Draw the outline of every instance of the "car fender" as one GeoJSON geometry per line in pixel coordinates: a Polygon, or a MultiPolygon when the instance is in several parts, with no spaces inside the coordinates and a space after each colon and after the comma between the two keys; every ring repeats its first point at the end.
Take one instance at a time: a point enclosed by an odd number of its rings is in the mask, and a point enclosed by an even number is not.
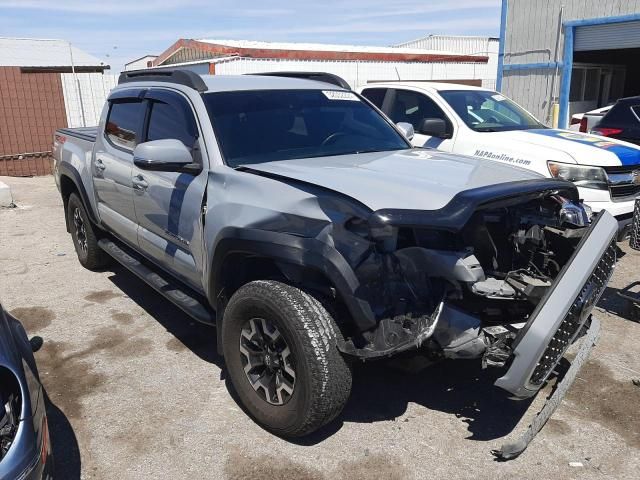
{"type": "MultiPolygon", "coordinates": [[[[374,314],[367,303],[356,298],[356,292],[360,284],[354,272],[343,256],[334,248],[318,239],[301,237],[287,234],[250,228],[226,227],[220,233],[216,241],[215,252],[212,262],[208,298],[218,303],[223,285],[221,274],[224,263],[230,254],[239,253],[266,258],[282,263],[310,269],[320,273],[336,288],[336,292],[349,310],[356,325],[362,332],[376,326],[374,314]]],[[[220,311],[218,304],[215,310],[220,311]]]]}
{"type": "MultiPolygon", "coordinates": [[[[92,201],[93,196],[87,192],[86,184],[83,180],[82,176],[78,169],[73,164],[65,162],[61,162],[58,166],[58,172],[59,178],[66,176],[73,182],[79,195],[85,206],[87,214],[92,222],[97,225],[101,224],[97,210],[95,207],[95,202],[92,201]]],[[[91,182],[88,183],[92,186],[91,182]]],[[[91,193],[93,190],[91,187],[91,193]]]]}

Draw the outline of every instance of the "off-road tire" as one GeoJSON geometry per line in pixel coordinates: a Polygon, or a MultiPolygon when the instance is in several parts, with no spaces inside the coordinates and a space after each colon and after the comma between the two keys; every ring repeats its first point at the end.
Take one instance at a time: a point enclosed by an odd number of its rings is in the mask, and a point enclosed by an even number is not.
{"type": "Polygon", "coordinates": [[[352,380],[351,368],[337,349],[336,340],[339,330],[334,320],[318,300],[298,288],[276,281],[252,281],[240,288],[231,298],[225,310],[222,326],[222,339],[225,361],[229,377],[240,402],[249,415],[264,428],[279,436],[286,437],[298,437],[312,433],[335,418],[342,410],[350,395],[352,380]],[[278,328],[292,352],[295,365],[296,378],[293,393],[284,405],[272,405],[252,387],[243,368],[243,362],[239,347],[242,328],[250,318],[265,318],[278,328]]]}
{"type": "Polygon", "coordinates": [[[109,255],[99,247],[96,232],[96,227],[91,223],[82,200],[74,193],[72,193],[67,203],[67,218],[74,246],[79,260],[82,266],[90,270],[100,269],[108,264],[110,260],[109,255]],[[86,249],[82,249],[75,223],[75,217],[77,211],[84,227],[84,233],[86,244],[86,249]]]}

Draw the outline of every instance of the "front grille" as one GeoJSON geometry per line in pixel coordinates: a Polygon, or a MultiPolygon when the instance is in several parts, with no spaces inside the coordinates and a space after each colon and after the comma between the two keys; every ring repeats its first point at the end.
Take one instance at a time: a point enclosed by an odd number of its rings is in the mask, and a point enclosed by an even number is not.
{"type": "Polygon", "coordinates": [[[634,183],[633,173],[640,170],[640,165],[636,165],[630,166],[627,165],[623,166],[614,166],[604,167],[606,172],[609,176],[610,186],[609,184],[610,194],[612,199],[620,199],[640,195],[640,184],[634,183]]]}
{"type": "Polygon", "coordinates": [[[577,335],[587,319],[592,309],[600,298],[613,272],[616,260],[616,243],[614,239],[605,251],[588,280],[583,286],[580,293],[574,301],[558,329],[551,339],[530,378],[530,384],[537,386],[542,384],[560,360],[577,335]]]}
{"type": "Polygon", "coordinates": [[[623,185],[611,186],[610,189],[612,198],[619,198],[640,195],[640,185],[636,185],[630,184],[632,185],[623,185]]]}

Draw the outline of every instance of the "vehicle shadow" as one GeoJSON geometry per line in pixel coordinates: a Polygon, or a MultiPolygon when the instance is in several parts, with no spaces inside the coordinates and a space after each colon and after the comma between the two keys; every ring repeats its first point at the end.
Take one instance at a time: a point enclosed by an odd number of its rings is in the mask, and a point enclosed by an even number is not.
{"type": "Polygon", "coordinates": [[[189,316],[142,281],[123,267],[119,265],[115,265],[108,270],[113,273],[108,278],[116,287],[129,297],[159,323],[181,343],[201,359],[222,368],[223,364],[222,357],[217,354],[216,345],[216,329],[212,327],[193,320],[189,316]]]}
{"type": "Polygon", "coordinates": [[[496,371],[482,369],[479,361],[467,361],[459,360],[439,363],[426,368],[417,374],[398,369],[390,363],[380,362],[356,365],[354,369],[354,381],[349,402],[336,422],[303,439],[296,439],[295,444],[312,445],[320,442],[341,428],[342,424],[350,422],[361,423],[395,420],[403,417],[401,422],[411,422],[412,415],[405,416],[409,403],[415,403],[426,409],[452,414],[467,426],[469,440],[486,441],[503,437],[511,433],[528,409],[532,400],[514,401],[492,383],[499,377],[496,371]]]}
{"type": "Polygon", "coordinates": [[[640,282],[637,281],[630,284],[624,289],[620,289],[607,286],[597,306],[601,308],[607,312],[628,320],[636,322],[640,322],[640,303],[635,303],[628,299],[621,297],[620,293],[640,299],[640,294],[636,292],[640,291],[640,282]],[[627,291],[623,290],[630,289],[627,291]]]}
{"type": "MultiPolygon", "coordinates": [[[[511,432],[528,409],[531,401],[510,401],[504,392],[492,385],[500,373],[490,369],[483,371],[479,361],[457,361],[440,362],[417,373],[412,373],[384,361],[355,365],[352,393],[349,401],[342,413],[337,419],[309,436],[286,440],[299,445],[316,445],[341,429],[344,423],[367,423],[392,420],[404,416],[409,403],[416,403],[427,409],[453,414],[467,425],[471,440],[490,440],[502,437],[511,432]]],[[[119,289],[128,296],[196,355],[203,360],[216,365],[221,369],[221,376],[231,396],[238,404],[238,398],[231,384],[224,376],[224,361],[216,352],[216,329],[192,320],[184,313],[123,267],[115,266],[108,270],[114,273],[107,278],[119,289]]]]}
{"type": "Polygon", "coordinates": [[[51,400],[45,391],[45,400],[50,439],[53,452],[55,474],[56,478],[73,480],[81,478],[81,456],[78,442],[72,426],[66,416],[51,400]]]}

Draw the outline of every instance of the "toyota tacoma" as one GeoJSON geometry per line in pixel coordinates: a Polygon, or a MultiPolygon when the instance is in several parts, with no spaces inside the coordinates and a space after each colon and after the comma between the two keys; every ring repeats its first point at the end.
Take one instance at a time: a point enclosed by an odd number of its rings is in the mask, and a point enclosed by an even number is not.
{"type": "MultiPolygon", "coordinates": [[[[55,178],[63,199],[67,225],[81,264],[90,269],[102,268],[112,257],[198,321],[216,325],[218,350],[224,357],[229,378],[244,409],[263,427],[284,438],[309,434],[338,416],[350,394],[353,362],[382,360],[409,351],[436,359],[473,359],[501,372],[495,384],[515,398],[530,398],[544,385],[571,344],[584,337],[568,378],[575,374],[594,343],[600,326],[590,313],[605,287],[616,262],[616,219],[605,210],[591,217],[582,205],[575,184],[488,160],[411,147],[411,125],[394,125],[378,108],[350,89],[343,80],[330,74],[286,72],[265,75],[203,76],[184,70],[160,71],[124,72],[108,98],[98,128],[58,129],[54,139],[55,178]]],[[[550,406],[528,431],[532,437],[554,409],[550,406]]],[[[516,456],[529,440],[501,451],[502,458],[516,456]]]]}

